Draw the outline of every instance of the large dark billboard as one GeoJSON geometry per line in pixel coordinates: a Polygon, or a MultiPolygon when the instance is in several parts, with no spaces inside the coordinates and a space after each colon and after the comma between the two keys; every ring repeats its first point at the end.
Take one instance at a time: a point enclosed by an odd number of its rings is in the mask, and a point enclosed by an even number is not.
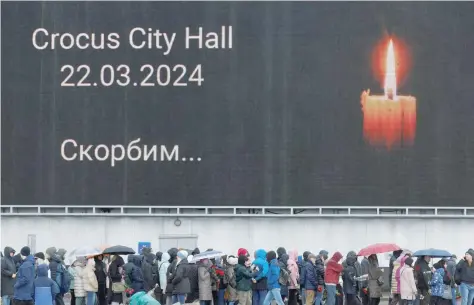
{"type": "Polygon", "coordinates": [[[207,206],[472,206],[474,195],[474,23],[472,2],[145,2],[2,2],[1,37],[2,205],[119,205],[142,206],[158,205],[207,206]]]}

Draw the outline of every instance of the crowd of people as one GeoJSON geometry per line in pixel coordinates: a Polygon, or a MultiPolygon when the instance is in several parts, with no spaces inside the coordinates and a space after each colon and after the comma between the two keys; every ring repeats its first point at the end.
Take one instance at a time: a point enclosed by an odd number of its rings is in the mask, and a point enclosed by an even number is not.
{"type": "MultiPolygon", "coordinates": [[[[85,257],[76,257],[69,267],[64,263],[66,250],[53,248],[32,255],[30,248],[24,246],[18,255],[12,247],[5,247],[1,263],[1,287],[2,305],[63,305],[66,292],[71,294],[71,305],[117,305],[121,304],[148,305],[198,303],[202,305],[269,305],[272,301],[279,305],[379,305],[384,284],[384,273],[375,254],[364,257],[359,261],[357,253],[352,251],[344,257],[339,251],[331,254],[323,250],[316,254],[306,251],[300,257],[296,250],[287,252],[282,246],[275,251],[256,250],[252,259],[248,250],[241,248],[237,254],[193,260],[198,255],[203,256],[199,249],[187,250],[175,248],[153,254],[150,248],[145,248],[140,255],[129,255],[126,264],[121,255],[85,257]]],[[[389,305],[456,305],[459,291],[462,305],[474,305],[474,250],[470,248],[459,262],[455,257],[441,259],[431,266],[432,258],[427,256],[415,258],[410,252],[395,251],[391,258],[388,277],[391,290],[389,305]]]]}

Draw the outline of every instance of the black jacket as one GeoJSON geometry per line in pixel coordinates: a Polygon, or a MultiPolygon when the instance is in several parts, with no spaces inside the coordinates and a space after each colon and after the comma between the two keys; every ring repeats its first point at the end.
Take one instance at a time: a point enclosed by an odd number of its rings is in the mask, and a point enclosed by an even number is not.
{"type": "Polygon", "coordinates": [[[172,282],[173,286],[173,290],[172,294],[174,295],[181,294],[187,294],[191,292],[191,288],[190,283],[188,276],[188,263],[187,259],[184,259],[177,263],[176,268],[170,278],[172,282]]]}
{"type": "Polygon", "coordinates": [[[470,267],[467,262],[464,259],[460,261],[456,267],[456,275],[455,277],[459,283],[464,283],[472,285],[474,285],[474,262],[473,262],[470,267]]]}
{"type": "Polygon", "coordinates": [[[424,291],[428,291],[430,288],[428,284],[429,281],[428,276],[431,271],[431,270],[428,264],[424,259],[425,258],[421,257],[416,261],[415,266],[415,278],[417,282],[417,288],[420,290],[424,291]]]}
{"type": "Polygon", "coordinates": [[[359,288],[358,282],[353,278],[360,276],[359,272],[356,266],[357,260],[357,256],[349,256],[346,260],[344,266],[343,273],[342,271],[343,285],[343,290],[345,294],[357,295],[359,288]]]}
{"type": "Polygon", "coordinates": [[[10,254],[10,253],[14,252],[14,249],[10,247],[5,247],[4,252],[4,257],[1,258],[1,296],[13,296],[14,292],[14,285],[16,281],[12,276],[17,270],[14,262],[10,254]]]}
{"type": "Polygon", "coordinates": [[[318,256],[315,262],[315,269],[316,281],[318,285],[323,285],[325,284],[324,277],[325,271],[324,267],[324,263],[320,256],[318,256]]]}
{"type": "Polygon", "coordinates": [[[166,295],[171,296],[174,288],[173,289],[172,276],[175,271],[177,265],[177,261],[175,258],[170,264],[168,267],[167,272],[167,279],[166,292],[165,290],[166,295]]]}

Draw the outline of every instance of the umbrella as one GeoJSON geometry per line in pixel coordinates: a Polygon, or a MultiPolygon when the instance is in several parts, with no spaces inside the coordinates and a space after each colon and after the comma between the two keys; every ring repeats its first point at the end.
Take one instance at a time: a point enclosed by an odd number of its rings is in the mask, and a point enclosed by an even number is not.
{"type": "Polygon", "coordinates": [[[429,249],[422,250],[416,251],[413,255],[413,256],[418,257],[427,256],[439,258],[446,257],[450,257],[453,255],[447,251],[439,249],[435,249],[431,248],[429,249]]]}
{"type": "Polygon", "coordinates": [[[397,245],[396,244],[384,243],[378,243],[369,246],[359,251],[358,256],[366,256],[374,254],[385,253],[400,250],[402,249],[397,245]]]}
{"type": "Polygon", "coordinates": [[[226,255],[226,254],[220,251],[207,251],[205,252],[204,252],[194,256],[190,263],[194,263],[204,259],[210,259],[220,257],[226,255]]]}
{"type": "Polygon", "coordinates": [[[105,249],[103,252],[103,254],[116,254],[120,255],[135,254],[135,251],[131,248],[125,246],[117,245],[105,249]]]}
{"type": "Polygon", "coordinates": [[[100,255],[103,253],[102,252],[99,248],[91,246],[87,246],[83,247],[77,248],[72,251],[69,256],[72,257],[87,257],[100,255]]]}

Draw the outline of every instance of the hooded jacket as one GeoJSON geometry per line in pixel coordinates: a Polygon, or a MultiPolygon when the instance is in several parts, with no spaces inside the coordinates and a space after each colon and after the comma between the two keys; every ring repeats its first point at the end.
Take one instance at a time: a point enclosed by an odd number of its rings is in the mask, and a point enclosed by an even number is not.
{"type": "Polygon", "coordinates": [[[399,294],[400,294],[400,274],[405,264],[405,262],[408,257],[409,256],[400,256],[394,264],[394,269],[392,281],[392,293],[399,294]]]}
{"type": "Polygon", "coordinates": [[[142,269],[141,267],[142,261],[142,256],[138,255],[131,255],[128,257],[129,261],[132,265],[129,275],[131,284],[131,287],[134,291],[134,293],[145,291],[145,287],[142,269]]]}
{"type": "Polygon", "coordinates": [[[356,264],[357,260],[357,256],[350,252],[349,252],[345,261],[344,265],[345,265],[342,273],[343,283],[343,290],[345,294],[355,295],[358,293],[359,287],[358,282],[354,279],[360,275],[358,268],[357,270],[356,264]]]}
{"type": "Polygon", "coordinates": [[[280,271],[280,266],[277,259],[275,258],[276,259],[272,259],[269,265],[269,270],[267,274],[267,284],[268,290],[279,289],[280,287],[279,279],[280,271]]]}
{"type": "Polygon", "coordinates": [[[17,274],[17,278],[16,282],[14,286],[14,299],[22,301],[29,301],[33,300],[34,290],[35,268],[34,262],[34,258],[31,254],[30,256],[26,257],[22,264],[21,264],[17,274]]]}
{"type": "Polygon", "coordinates": [[[72,266],[72,269],[74,269],[74,284],[73,289],[74,287],[74,293],[76,297],[85,297],[86,295],[86,291],[84,285],[84,278],[86,275],[85,269],[86,265],[86,260],[84,259],[79,259],[74,262],[72,266]]]}
{"type": "Polygon", "coordinates": [[[84,290],[87,292],[97,292],[98,290],[98,283],[97,278],[95,274],[95,263],[93,259],[89,259],[82,275],[84,290]]]}
{"type": "Polygon", "coordinates": [[[400,294],[402,299],[405,300],[415,300],[416,298],[417,292],[417,288],[415,283],[414,272],[413,268],[411,266],[405,265],[401,268],[400,273],[400,294]]]}
{"type": "Polygon", "coordinates": [[[16,251],[10,247],[5,247],[4,252],[4,257],[1,258],[1,296],[13,296],[14,292],[13,288],[17,279],[12,278],[12,275],[16,273],[16,267],[12,257],[10,255],[16,251]]]}
{"type": "Polygon", "coordinates": [[[421,257],[416,260],[414,271],[415,269],[415,276],[417,280],[417,288],[422,291],[427,291],[429,290],[429,286],[427,278],[431,270],[428,264],[423,257],[421,257]]]}
{"type": "Polygon", "coordinates": [[[256,283],[252,283],[252,289],[255,290],[267,290],[267,274],[269,269],[269,265],[266,259],[267,252],[262,249],[260,249],[256,251],[256,258],[252,263],[253,266],[254,264],[254,271],[256,271],[256,276],[253,278],[258,282],[256,283]]]}
{"type": "Polygon", "coordinates": [[[279,247],[276,252],[277,253],[277,257],[279,261],[280,260],[282,256],[282,255],[287,254],[287,252],[285,248],[283,247],[279,247]]]}
{"type": "Polygon", "coordinates": [[[298,257],[297,263],[298,263],[300,278],[302,279],[300,282],[301,288],[305,288],[305,280],[303,280],[307,277],[305,275],[306,269],[306,265],[308,262],[308,257],[310,253],[309,251],[305,251],[301,257],[298,257]]]}
{"type": "Polygon", "coordinates": [[[444,284],[443,280],[445,275],[445,271],[443,267],[439,268],[436,268],[436,271],[434,272],[430,282],[429,283],[431,290],[431,294],[432,296],[443,297],[444,291],[444,284]]]}
{"type": "Polygon", "coordinates": [[[299,269],[297,264],[297,260],[298,254],[297,250],[292,250],[294,251],[289,251],[289,258],[287,262],[287,266],[288,270],[290,273],[290,283],[288,287],[290,289],[297,289],[297,286],[299,282],[299,269]]]}
{"type": "Polygon", "coordinates": [[[57,278],[57,273],[58,265],[62,264],[62,261],[58,254],[57,256],[57,251],[55,247],[50,247],[52,248],[49,248],[45,251],[48,258],[49,263],[49,267],[51,279],[53,279],[59,285],[57,278]]]}
{"type": "Polygon", "coordinates": [[[317,259],[316,259],[314,267],[315,269],[316,283],[319,285],[324,285],[325,283],[325,271],[324,262],[322,258],[318,255],[317,259]]]}
{"type": "Polygon", "coordinates": [[[167,282],[166,289],[165,291],[167,296],[172,296],[173,288],[171,277],[177,265],[177,256],[178,250],[177,248],[173,248],[168,250],[168,254],[170,255],[170,260],[169,258],[170,265],[168,266],[167,273],[167,282]]]}
{"type": "Polygon", "coordinates": [[[331,258],[328,262],[326,267],[325,274],[324,279],[325,277],[325,283],[331,285],[335,285],[339,284],[339,279],[340,275],[343,270],[343,266],[339,263],[343,256],[340,252],[335,252],[331,258]]]}
{"type": "Polygon", "coordinates": [[[198,265],[198,272],[199,294],[199,300],[202,301],[209,301],[213,300],[212,290],[212,286],[211,274],[210,270],[212,266],[212,263],[208,260],[203,261],[205,262],[200,262],[198,265]]]}
{"type": "MultiPolygon", "coordinates": [[[[360,262],[359,264],[357,253],[354,251],[349,251],[347,254],[346,259],[342,263],[343,268],[345,269],[347,266],[347,258],[355,258],[355,260],[354,267],[355,267],[357,272],[357,276],[361,276],[362,274],[362,270],[360,262]]],[[[357,283],[358,289],[359,291],[362,287],[363,289],[363,281],[358,280],[357,283]]]]}
{"type": "Polygon", "coordinates": [[[169,260],[171,256],[167,253],[163,253],[161,259],[161,260],[158,265],[159,281],[159,283],[163,293],[165,293],[167,284],[167,270],[170,264],[169,260]]]}
{"type": "Polygon", "coordinates": [[[187,294],[191,292],[190,282],[188,276],[188,263],[187,259],[183,259],[178,262],[177,263],[176,268],[172,274],[170,279],[171,279],[173,286],[173,290],[172,294],[175,295],[187,294]]]}
{"type": "Polygon", "coordinates": [[[34,297],[35,305],[50,305],[53,303],[56,296],[60,292],[57,283],[48,277],[48,266],[44,264],[38,266],[37,271],[37,277],[34,281],[34,297]]]}
{"type": "Polygon", "coordinates": [[[316,290],[318,285],[318,282],[316,278],[316,269],[314,264],[310,261],[305,264],[304,269],[303,276],[305,276],[301,278],[303,284],[304,283],[305,290],[316,290]]]}

